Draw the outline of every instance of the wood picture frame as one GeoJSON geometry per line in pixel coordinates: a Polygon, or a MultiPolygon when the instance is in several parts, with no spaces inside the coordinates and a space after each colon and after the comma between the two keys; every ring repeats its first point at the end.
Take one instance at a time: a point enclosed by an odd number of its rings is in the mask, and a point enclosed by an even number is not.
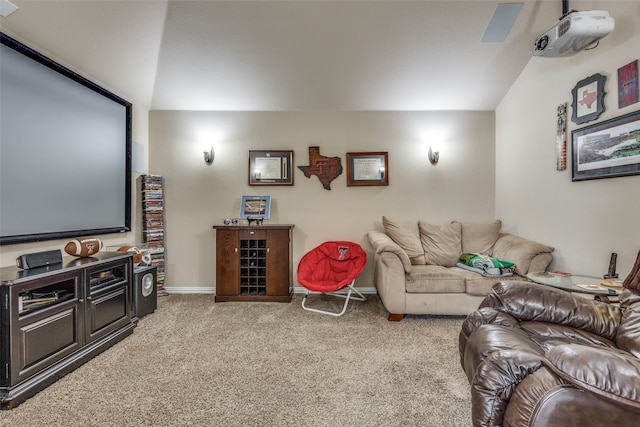
{"type": "Polygon", "coordinates": [[[640,110],[632,113],[576,130],[572,131],[572,181],[635,175],[640,174],[640,110]]]}
{"type": "Polygon", "coordinates": [[[577,124],[587,123],[596,119],[605,111],[604,101],[606,76],[599,74],[595,74],[578,82],[572,90],[572,121],[577,124]]]}
{"type": "Polygon", "coordinates": [[[250,186],[285,185],[294,185],[293,164],[293,150],[249,150],[248,177],[248,182],[250,186]]]}
{"type": "Polygon", "coordinates": [[[388,152],[346,152],[347,160],[347,186],[388,186],[389,182],[388,161],[388,152]]]}

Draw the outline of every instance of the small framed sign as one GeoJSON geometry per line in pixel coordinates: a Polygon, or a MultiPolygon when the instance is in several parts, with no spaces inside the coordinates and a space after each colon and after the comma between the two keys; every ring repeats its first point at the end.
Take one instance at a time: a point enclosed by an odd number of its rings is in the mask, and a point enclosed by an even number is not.
{"type": "Polygon", "coordinates": [[[604,102],[604,89],[606,77],[600,74],[595,74],[578,82],[572,91],[572,107],[573,111],[571,120],[576,124],[580,124],[595,120],[605,111],[604,102]]]}
{"type": "Polygon", "coordinates": [[[351,152],[347,154],[347,186],[388,186],[389,181],[388,174],[388,152],[351,152]]]}
{"type": "Polygon", "coordinates": [[[293,163],[293,151],[278,150],[276,151],[260,151],[250,150],[249,154],[248,177],[249,185],[293,185],[293,175],[292,171],[293,163]]]}
{"type": "Polygon", "coordinates": [[[240,218],[245,219],[270,219],[270,196],[242,196],[240,214],[240,218]]]}
{"type": "Polygon", "coordinates": [[[640,97],[638,78],[638,59],[618,69],[618,100],[619,108],[622,108],[638,102],[640,97]]]}

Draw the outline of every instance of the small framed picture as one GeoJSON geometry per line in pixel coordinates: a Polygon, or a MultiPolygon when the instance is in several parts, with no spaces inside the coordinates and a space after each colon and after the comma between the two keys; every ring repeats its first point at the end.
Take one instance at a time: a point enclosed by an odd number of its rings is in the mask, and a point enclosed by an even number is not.
{"type": "Polygon", "coordinates": [[[270,196],[242,196],[240,212],[240,219],[270,219],[270,196]]]}
{"type": "Polygon", "coordinates": [[[567,103],[564,103],[557,106],[557,120],[556,149],[556,170],[561,171],[566,170],[567,148],[567,138],[566,129],[567,125],[566,121],[567,117],[567,103]]]}
{"type": "Polygon", "coordinates": [[[292,171],[293,163],[293,151],[287,150],[263,151],[249,150],[248,180],[249,185],[293,185],[293,175],[292,171]]]}
{"type": "Polygon", "coordinates": [[[573,143],[572,158],[573,170],[572,177],[573,181],[601,178],[615,177],[640,174],[640,110],[626,115],[572,131],[572,138],[573,143]]]}
{"type": "Polygon", "coordinates": [[[622,108],[638,102],[640,97],[638,78],[638,60],[636,60],[618,69],[618,100],[619,108],[622,108]]]}
{"type": "Polygon", "coordinates": [[[604,102],[604,89],[606,77],[600,74],[595,74],[578,82],[572,91],[572,107],[573,111],[571,120],[576,124],[580,124],[595,120],[605,111],[604,102]]]}
{"type": "Polygon", "coordinates": [[[388,152],[349,152],[347,155],[347,186],[388,186],[389,181],[388,174],[388,152]]]}

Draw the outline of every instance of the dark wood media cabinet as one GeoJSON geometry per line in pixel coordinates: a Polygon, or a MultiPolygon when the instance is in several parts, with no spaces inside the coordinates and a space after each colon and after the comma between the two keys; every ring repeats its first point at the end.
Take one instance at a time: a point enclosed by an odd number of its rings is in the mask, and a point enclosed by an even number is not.
{"type": "Polygon", "coordinates": [[[255,301],[290,302],[292,298],[292,230],[295,225],[277,225],[243,226],[214,226],[216,233],[216,302],[237,301],[255,301]]]}
{"type": "Polygon", "coordinates": [[[11,409],[133,332],[138,320],[132,315],[132,276],[133,272],[132,253],[99,253],[87,258],[64,257],[62,264],[26,270],[10,267],[0,268],[0,333],[0,409],[11,409]]]}

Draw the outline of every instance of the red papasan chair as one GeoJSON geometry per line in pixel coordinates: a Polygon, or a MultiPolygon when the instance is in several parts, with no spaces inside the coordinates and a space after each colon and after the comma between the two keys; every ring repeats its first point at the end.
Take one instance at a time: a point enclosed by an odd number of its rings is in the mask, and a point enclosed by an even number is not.
{"type": "Polygon", "coordinates": [[[297,280],[307,291],[302,302],[302,308],[309,311],[334,316],[340,316],[344,314],[350,299],[361,301],[366,301],[365,297],[353,287],[356,278],[364,268],[367,259],[366,254],[359,244],[346,241],[333,241],[323,243],[304,255],[298,264],[297,275],[297,280]],[[345,302],[341,312],[338,313],[305,306],[310,292],[314,292],[344,298],[345,302]],[[352,296],[352,292],[358,295],[352,296]]]}

